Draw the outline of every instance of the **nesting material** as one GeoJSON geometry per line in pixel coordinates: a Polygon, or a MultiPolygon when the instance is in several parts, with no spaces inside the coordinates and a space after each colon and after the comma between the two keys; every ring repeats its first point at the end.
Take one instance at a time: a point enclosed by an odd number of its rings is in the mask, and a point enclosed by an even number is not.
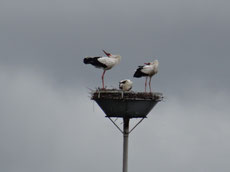
{"type": "Polygon", "coordinates": [[[125,91],[114,89],[98,89],[96,90],[91,92],[91,98],[92,100],[103,99],[117,99],[134,100],[151,100],[160,101],[164,98],[163,97],[162,93],[157,93],[155,92],[151,93],[147,92],[139,92],[129,91],[125,91]]]}

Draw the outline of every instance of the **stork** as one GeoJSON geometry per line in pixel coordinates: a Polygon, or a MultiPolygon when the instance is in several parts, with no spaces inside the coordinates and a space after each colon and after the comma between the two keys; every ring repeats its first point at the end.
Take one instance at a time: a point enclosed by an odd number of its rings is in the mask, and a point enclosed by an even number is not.
{"type": "Polygon", "coordinates": [[[133,76],[134,77],[138,78],[142,77],[146,77],[145,84],[145,93],[146,91],[148,77],[150,78],[149,81],[149,88],[151,93],[151,82],[152,76],[158,73],[158,67],[159,63],[158,60],[154,60],[153,62],[145,63],[145,65],[141,66],[138,67],[133,76]]]}
{"type": "Polygon", "coordinates": [[[86,64],[90,64],[96,67],[97,68],[103,69],[103,72],[101,77],[102,79],[102,86],[103,90],[105,88],[104,85],[104,76],[106,71],[109,70],[119,63],[121,59],[121,56],[119,55],[114,55],[109,53],[104,50],[102,51],[104,52],[106,56],[105,57],[101,56],[93,57],[88,57],[84,58],[83,62],[86,64]]]}
{"type": "Polygon", "coordinates": [[[132,87],[133,82],[131,80],[127,79],[123,80],[122,79],[119,83],[119,88],[124,91],[129,91],[133,88],[132,87]]]}

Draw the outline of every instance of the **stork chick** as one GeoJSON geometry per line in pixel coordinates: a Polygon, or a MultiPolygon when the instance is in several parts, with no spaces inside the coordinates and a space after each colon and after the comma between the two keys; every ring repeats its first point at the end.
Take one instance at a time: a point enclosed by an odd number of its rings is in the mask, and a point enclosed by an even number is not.
{"type": "Polygon", "coordinates": [[[132,87],[133,82],[131,80],[127,79],[123,80],[122,79],[119,83],[119,88],[124,91],[129,91],[133,88],[132,87]]]}

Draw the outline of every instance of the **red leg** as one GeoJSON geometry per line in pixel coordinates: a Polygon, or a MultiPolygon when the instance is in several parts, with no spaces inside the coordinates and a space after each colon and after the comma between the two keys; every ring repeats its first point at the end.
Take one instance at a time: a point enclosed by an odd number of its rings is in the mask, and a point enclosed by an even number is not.
{"type": "Polygon", "coordinates": [[[145,84],[145,91],[146,93],[147,82],[147,78],[149,77],[146,77],[145,84]]]}
{"type": "Polygon", "coordinates": [[[104,90],[104,77],[106,70],[104,70],[102,76],[102,87],[104,90]]]}
{"type": "Polygon", "coordinates": [[[151,80],[152,76],[151,76],[149,81],[149,85],[150,91],[151,93],[151,80]]]}

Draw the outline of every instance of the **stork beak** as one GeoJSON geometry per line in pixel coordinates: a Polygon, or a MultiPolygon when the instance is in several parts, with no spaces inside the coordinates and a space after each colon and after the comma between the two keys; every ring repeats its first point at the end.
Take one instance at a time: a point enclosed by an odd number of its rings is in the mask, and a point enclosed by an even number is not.
{"type": "Polygon", "coordinates": [[[105,50],[102,50],[108,57],[112,55],[111,54],[106,52],[105,50]]]}
{"type": "Polygon", "coordinates": [[[146,65],[150,65],[150,63],[143,63],[146,65]]]}

